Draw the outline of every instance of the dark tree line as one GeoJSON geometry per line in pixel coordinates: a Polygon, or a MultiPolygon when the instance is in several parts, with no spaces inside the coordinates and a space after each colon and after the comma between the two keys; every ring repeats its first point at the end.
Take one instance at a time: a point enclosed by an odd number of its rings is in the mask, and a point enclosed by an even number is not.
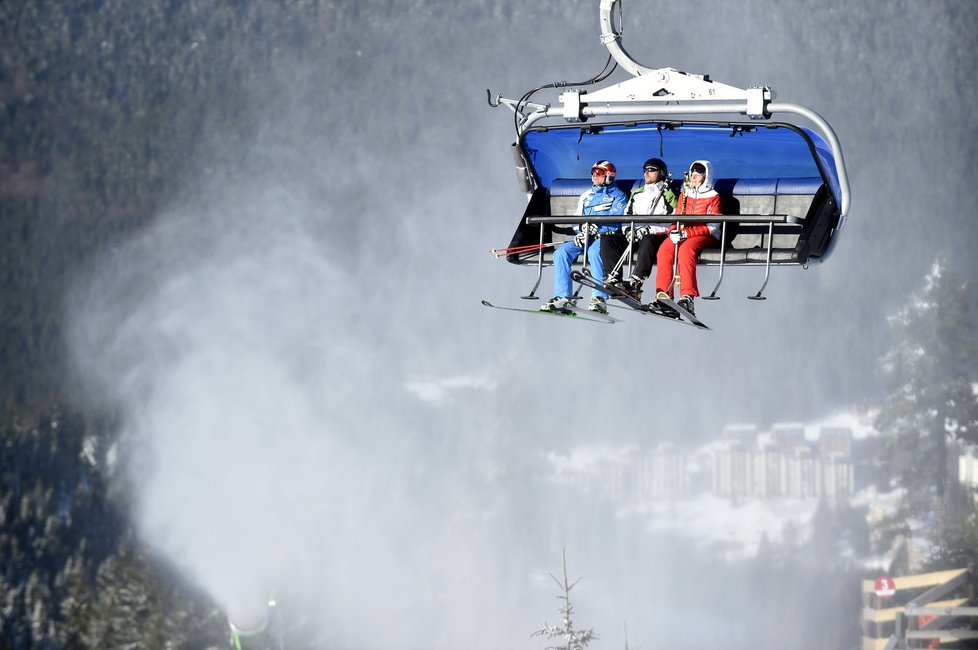
{"type": "Polygon", "coordinates": [[[97,252],[146,225],[148,219],[187,189],[186,179],[233,172],[241,160],[214,160],[226,143],[245,139],[255,128],[254,90],[301,52],[322,55],[328,37],[338,29],[331,2],[323,0],[238,3],[216,0],[85,1],[26,0],[0,3],[0,369],[0,446],[0,650],[143,648],[225,648],[228,625],[212,601],[176,579],[174,571],[142,546],[132,530],[123,491],[113,492],[107,450],[113,439],[111,421],[97,426],[62,407],[67,364],[62,313],[66,290],[75,275],[97,252]]]}
{"type": "Polygon", "coordinates": [[[122,497],[110,495],[107,473],[111,468],[103,430],[64,413],[56,406],[48,404],[9,408],[0,435],[3,447],[0,465],[0,650],[50,649],[169,648],[197,649],[223,646],[228,635],[224,619],[208,599],[176,581],[166,565],[141,549],[128,522],[122,497]]]}
{"type": "MultiPolygon", "coordinates": [[[[143,227],[166,207],[189,203],[208,186],[249,177],[277,164],[263,149],[281,151],[335,148],[334,159],[351,168],[383,154],[393,139],[430,156],[425,140],[444,141],[443,124],[423,118],[423,89],[437,88],[439,104],[459,110],[472,104],[452,87],[459,63],[445,52],[468,47],[467,31],[521,21],[533,8],[507,2],[473,2],[461,8],[429,0],[349,2],[334,0],[285,0],[278,2],[211,0],[90,0],[68,3],[57,0],[20,0],[0,3],[0,281],[0,367],[0,396],[12,396],[19,402],[56,397],[64,390],[63,308],[65,287],[97,253],[143,227]],[[404,34],[408,23],[421,33],[404,34]]],[[[323,187],[312,160],[291,163],[289,173],[309,173],[316,182],[310,190],[323,204],[344,194],[346,187],[323,187]]],[[[461,133],[443,146],[472,154],[461,133]]]]}
{"type": "MultiPolygon", "coordinates": [[[[206,648],[226,645],[227,623],[211,602],[177,579],[164,563],[147,552],[133,534],[123,493],[106,473],[113,467],[105,455],[114,434],[110,420],[99,426],[68,413],[65,396],[72,392],[63,311],[71,281],[103,250],[148,226],[150,219],[171,205],[195,200],[189,194],[268,164],[250,146],[262,129],[272,129],[273,146],[289,150],[304,133],[327,134],[347,161],[360,154],[345,143],[381,126],[413,142],[420,136],[413,130],[417,75],[455,69],[450,56],[423,66],[396,53],[407,21],[429,20],[440,29],[438,51],[448,39],[465,40],[456,9],[438,2],[303,0],[232,2],[225,0],[81,0],[18,0],[0,3],[0,369],[0,445],[0,616],[0,650],[36,648],[206,648]],[[305,106],[311,123],[282,129],[268,118],[294,118],[293,102],[305,106]],[[375,96],[381,109],[399,110],[404,119],[364,121],[375,96]],[[378,57],[397,67],[374,67],[378,57]]],[[[466,7],[468,20],[513,19],[511,3],[485,2],[466,7]]],[[[463,101],[450,93],[446,101],[463,101]]]]}
{"type": "Polygon", "coordinates": [[[0,367],[0,394],[23,402],[55,396],[63,389],[62,307],[65,285],[93,254],[135,229],[187,189],[187,178],[200,179],[220,168],[230,174],[241,160],[213,160],[225,142],[245,139],[255,129],[253,89],[308,45],[307,55],[318,55],[336,27],[330,1],[231,3],[224,0],[157,0],[135,3],[112,0],[66,3],[53,0],[27,0],[0,3],[0,244],[0,367]]]}

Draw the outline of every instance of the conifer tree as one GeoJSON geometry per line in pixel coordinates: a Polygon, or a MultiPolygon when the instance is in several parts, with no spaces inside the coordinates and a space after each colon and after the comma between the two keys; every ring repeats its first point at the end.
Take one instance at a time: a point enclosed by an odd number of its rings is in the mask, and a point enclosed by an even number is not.
{"type": "Polygon", "coordinates": [[[562,594],[557,598],[564,602],[559,609],[562,619],[562,625],[557,626],[546,623],[530,636],[544,636],[548,638],[559,638],[565,642],[559,646],[548,646],[547,650],[584,650],[592,640],[599,638],[593,629],[580,630],[575,629],[573,620],[574,608],[570,598],[570,592],[580,579],[570,583],[568,579],[566,565],[566,548],[563,553],[563,579],[561,580],[550,574],[561,590],[562,594]]]}
{"type": "Polygon", "coordinates": [[[970,280],[961,280],[950,273],[944,260],[938,257],[927,276],[922,289],[911,296],[907,304],[889,319],[895,340],[894,348],[883,358],[882,369],[888,394],[875,422],[875,427],[887,437],[883,459],[898,473],[900,485],[907,490],[905,505],[908,515],[916,516],[937,510],[945,521],[961,514],[946,512],[954,486],[950,483],[949,450],[952,443],[978,443],[978,399],[975,388],[978,377],[978,331],[973,312],[970,280]]]}
{"type": "Polygon", "coordinates": [[[60,604],[61,620],[58,637],[63,647],[81,650],[88,650],[93,647],[89,642],[89,634],[88,629],[92,616],[92,607],[89,592],[90,588],[86,579],[86,568],[83,554],[80,552],[68,559],[63,574],[67,594],[60,604]]]}
{"type": "Polygon", "coordinates": [[[111,648],[129,648],[133,650],[151,650],[164,647],[166,640],[163,616],[157,586],[143,558],[124,547],[118,554],[107,559],[99,569],[97,580],[98,597],[94,609],[91,644],[96,647],[111,648]]]}

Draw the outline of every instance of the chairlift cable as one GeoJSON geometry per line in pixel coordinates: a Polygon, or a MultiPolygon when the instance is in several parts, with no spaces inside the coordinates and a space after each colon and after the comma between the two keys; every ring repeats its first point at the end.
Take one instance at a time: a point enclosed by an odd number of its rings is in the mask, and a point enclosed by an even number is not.
{"type": "Polygon", "coordinates": [[[573,82],[561,81],[545,84],[526,92],[516,103],[514,114],[514,126],[519,136],[520,130],[519,119],[523,106],[533,94],[548,88],[558,88],[570,86],[584,86],[593,85],[602,81],[612,74],[617,67],[617,63],[609,67],[613,60],[613,56],[609,56],[601,71],[589,80],[582,82],[573,82]]]}

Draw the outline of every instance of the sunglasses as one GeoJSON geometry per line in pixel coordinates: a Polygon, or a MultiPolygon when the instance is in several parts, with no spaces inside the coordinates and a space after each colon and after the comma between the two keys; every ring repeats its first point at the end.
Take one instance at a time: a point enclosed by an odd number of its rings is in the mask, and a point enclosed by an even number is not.
{"type": "Polygon", "coordinates": [[[653,172],[658,172],[662,171],[658,168],[650,166],[646,166],[648,167],[644,167],[644,172],[650,173],[653,172]]]}

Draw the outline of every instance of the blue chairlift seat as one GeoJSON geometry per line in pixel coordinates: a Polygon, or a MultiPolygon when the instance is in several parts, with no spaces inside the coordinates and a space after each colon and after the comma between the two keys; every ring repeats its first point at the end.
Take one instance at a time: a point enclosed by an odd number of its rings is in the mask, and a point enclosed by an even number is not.
{"type": "MultiPolygon", "coordinates": [[[[662,158],[669,166],[675,191],[680,191],[682,174],[695,159],[709,159],[717,176],[713,184],[721,195],[725,225],[723,264],[805,264],[824,260],[831,251],[831,235],[840,218],[837,200],[839,183],[829,148],[816,133],[788,124],[693,123],[656,121],[539,128],[525,131],[519,144],[536,185],[510,246],[558,240],[568,232],[562,228],[582,221],[572,216],[579,195],[590,186],[590,166],[598,159],[609,159],[618,167],[618,186],[627,193],[642,182],[636,179],[646,158],[662,158]],[[533,222],[545,216],[550,223],[533,222]],[[765,224],[763,216],[773,217],[765,224]],[[741,222],[732,218],[743,215],[741,222]]],[[[720,264],[721,249],[703,250],[699,260],[701,264],[720,264]]],[[[539,258],[513,255],[508,258],[513,263],[539,263],[539,258]]]]}

